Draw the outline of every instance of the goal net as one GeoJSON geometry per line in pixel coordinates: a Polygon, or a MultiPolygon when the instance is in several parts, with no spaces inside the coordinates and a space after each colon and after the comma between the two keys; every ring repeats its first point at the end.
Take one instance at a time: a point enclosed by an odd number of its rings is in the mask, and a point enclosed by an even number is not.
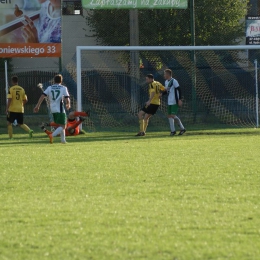
{"type": "MultiPolygon", "coordinates": [[[[179,116],[187,128],[224,127],[232,126],[243,127],[255,127],[258,122],[257,71],[256,60],[250,58],[250,48],[256,48],[252,46],[211,46],[153,47],[132,47],[78,46],[77,51],[77,57],[76,64],[68,64],[67,69],[77,83],[77,90],[76,101],[78,110],[91,110],[91,116],[85,123],[85,127],[91,130],[114,128],[128,129],[132,127],[138,127],[137,121],[137,114],[148,99],[148,87],[145,81],[145,76],[150,73],[154,74],[155,80],[164,84],[163,71],[169,67],[173,72],[173,77],[178,80],[183,94],[183,105],[179,110],[179,116]]],[[[159,110],[149,123],[149,129],[168,130],[167,109],[167,96],[163,96],[159,110]]]]}

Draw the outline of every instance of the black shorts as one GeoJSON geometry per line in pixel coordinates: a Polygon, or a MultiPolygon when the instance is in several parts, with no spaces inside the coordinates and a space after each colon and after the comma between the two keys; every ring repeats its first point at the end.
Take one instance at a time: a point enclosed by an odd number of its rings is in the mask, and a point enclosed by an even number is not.
{"type": "Polygon", "coordinates": [[[141,110],[145,112],[146,114],[150,114],[152,115],[156,114],[157,111],[159,107],[159,105],[151,104],[148,106],[144,106],[141,110]]]}
{"type": "Polygon", "coordinates": [[[11,123],[14,123],[15,120],[17,120],[17,123],[22,125],[23,123],[23,113],[11,112],[9,112],[7,116],[7,121],[11,123]]]}

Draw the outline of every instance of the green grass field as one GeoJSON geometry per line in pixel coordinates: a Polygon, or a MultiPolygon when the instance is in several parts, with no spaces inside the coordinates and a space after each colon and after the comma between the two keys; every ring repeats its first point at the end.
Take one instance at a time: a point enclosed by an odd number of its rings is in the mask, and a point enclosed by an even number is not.
{"type": "Polygon", "coordinates": [[[15,140],[7,140],[7,134],[0,134],[0,166],[1,171],[0,194],[0,259],[155,259],[184,260],[205,259],[260,259],[260,131],[255,129],[216,130],[187,132],[184,137],[170,137],[167,132],[153,132],[144,137],[133,137],[134,132],[113,132],[93,133],[67,138],[68,144],[62,145],[57,137],[53,145],[48,144],[47,137],[42,133],[37,133],[32,140],[15,129],[15,140]]]}

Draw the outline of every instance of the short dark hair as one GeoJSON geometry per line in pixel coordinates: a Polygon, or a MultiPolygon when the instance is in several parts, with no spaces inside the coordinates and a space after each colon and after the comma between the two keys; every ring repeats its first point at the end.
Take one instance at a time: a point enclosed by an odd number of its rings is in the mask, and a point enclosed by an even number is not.
{"type": "Polygon", "coordinates": [[[61,74],[57,74],[56,76],[55,74],[54,81],[54,82],[60,84],[58,83],[62,83],[63,78],[61,74]]]}
{"type": "Polygon", "coordinates": [[[165,69],[164,72],[170,74],[168,75],[172,76],[172,70],[170,69],[165,69]]]}
{"type": "Polygon", "coordinates": [[[154,76],[151,74],[147,74],[146,77],[152,79],[154,79],[154,76]]]}
{"type": "Polygon", "coordinates": [[[13,76],[11,79],[13,83],[18,83],[18,77],[17,76],[13,76]]]}

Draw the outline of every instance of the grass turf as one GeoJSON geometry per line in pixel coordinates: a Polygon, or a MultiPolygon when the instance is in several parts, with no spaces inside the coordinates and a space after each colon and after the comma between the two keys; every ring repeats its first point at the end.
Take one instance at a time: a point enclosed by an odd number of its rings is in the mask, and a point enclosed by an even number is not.
{"type": "Polygon", "coordinates": [[[1,171],[0,194],[0,259],[169,259],[173,260],[200,259],[259,259],[260,254],[259,161],[260,138],[258,130],[248,130],[244,129],[188,132],[184,137],[171,137],[165,132],[153,132],[144,137],[133,137],[133,133],[93,133],[67,138],[68,144],[62,145],[57,137],[51,146],[43,133],[36,133],[32,141],[15,129],[15,140],[8,140],[6,134],[0,135],[0,167],[1,171]]]}

